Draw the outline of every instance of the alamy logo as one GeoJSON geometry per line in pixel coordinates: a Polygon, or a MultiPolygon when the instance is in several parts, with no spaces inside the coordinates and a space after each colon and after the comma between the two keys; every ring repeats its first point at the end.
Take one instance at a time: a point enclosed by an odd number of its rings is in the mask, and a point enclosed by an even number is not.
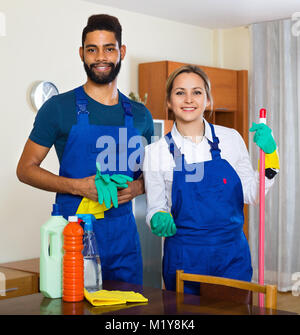
{"type": "Polygon", "coordinates": [[[291,28],[291,31],[293,36],[296,37],[300,36],[300,12],[297,12],[293,13],[293,14],[291,18],[292,21],[297,21],[294,23],[293,24],[291,28]]]}
{"type": "Polygon", "coordinates": [[[295,296],[299,296],[300,294],[300,272],[296,272],[292,274],[292,281],[296,281],[295,282],[292,287],[292,295],[295,296]]]}
{"type": "Polygon", "coordinates": [[[116,142],[115,138],[109,135],[105,136],[101,136],[97,139],[96,143],[96,147],[99,151],[96,160],[101,166],[101,171],[118,171],[126,171],[129,167],[129,170],[135,172],[141,169],[143,161],[144,155],[144,148],[147,143],[147,141],[145,137],[138,135],[133,136],[128,138],[127,132],[127,128],[120,128],[119,131],[118,142],[116,142]],[[118,157],[118,163],[116,162],[118,157]]]}
{"type": "MultiPolygon", "coordinates": [[[[118,171],[121,173],[128,170],[133,172],[144,171],[149,171],[154,172],[160,170],[160,166],[153,166],[151,161],[148,165],[143,165],[144,161],[144,148],[147,144],[147,140],[144,136],[136,135],[128,138],[127,129],[125,128],[120,128],[117,139],[109,135],[101,136],[97,139],[94,148],[91,149],[96,155],[96,162],[99,163],[102,172],[106,173],[106,171],[114,172],[118,171]]],[[[186,161],[181,159],[181,153],[176,151],[174,159],[176,162],[176,166],[174,167],[174,171],[185,171],[185,182],[200,182],[204,176],[204,163],[192,164],[186,164],[186,161]]],[[[165,155],[163,151],[156,153],[163,160],[165,155]]],[[[153,143],[159,139],[154,135],[150,141],[153,143]]],[[[166,138],[167,144],[172,145],[173,141],[166,138]]]]}

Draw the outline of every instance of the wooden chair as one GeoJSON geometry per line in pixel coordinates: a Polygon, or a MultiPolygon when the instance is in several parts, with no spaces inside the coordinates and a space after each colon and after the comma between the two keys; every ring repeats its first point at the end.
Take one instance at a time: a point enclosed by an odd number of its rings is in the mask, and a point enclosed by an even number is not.
{"type": "MultiPolygon", "coordinates": [[[[203,275],[184,273],[184,270],[177,270],[176,275],[176,292],[180,293],[184,293],[184,281],[189,281],[208,284],[214,284],[211,286],[224,286],[250,292],[256,292],[265,294],[265,308],[276,309],[277,303],[277,287],[274,285],[261,285],[249,282],[244,281],[225,278],[203,275]]],[[[219,290],[218,295],[226,299],[226,298],[222,291],[219,290]]],[[[244,302],[237,300],[236,302],[247,304],[249,304],[249,301],[244,301],[244,302]]],[[[210,294],[206,294],[207,297],[210,294]]]]}

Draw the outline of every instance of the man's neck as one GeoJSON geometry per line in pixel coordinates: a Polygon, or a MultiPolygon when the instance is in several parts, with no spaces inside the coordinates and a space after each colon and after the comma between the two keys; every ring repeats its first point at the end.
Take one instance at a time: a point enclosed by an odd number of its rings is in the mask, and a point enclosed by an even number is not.
{"type": "Polygon", "coordinates": [[[93,99],[102,104],[107,105],[114,105],[118,103],[118,98],[117,81],[115,80],[112,82],[108,84],[97,84],[88,79],[86,83],[84,85],[84,89],[86,93],[87,94],[93,99]]]}

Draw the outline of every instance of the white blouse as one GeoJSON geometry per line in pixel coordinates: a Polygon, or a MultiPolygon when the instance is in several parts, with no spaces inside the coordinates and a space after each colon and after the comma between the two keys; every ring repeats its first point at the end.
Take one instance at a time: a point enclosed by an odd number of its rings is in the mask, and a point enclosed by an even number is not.
{"type": "MultiPolygon", "coordinates": [[[[170,152],[166,141],[164,137],[145,147],[145,156],[143,164],[143,172],[147,202],[147,210],[146,221],[149,226],[153,215],[158,211],[171,211],[172,201],[171,195],[172,193],[173,171],[175,164],[173,157],[170,152]]],[[[219,148],[221,151],[221,158],[227,160],[240,177],[243,189],[244,201],[247,204],[257,204],[259,199],[259,172],[254,170],[251,164],[249,154],[243,139],[235,129],[214,125],[215,133],[219,140],[219,148]]],[[[177,129],[174,123],[171,133],[177,147],[185,157],[187,164],[197,163],[211,160],[210,146],[207,140],[213,141],[211,130],[208,122],[204,119],[205,127],[205,133],[203,139],[200,143],[194,143],[187,137],[182,136],[177,129]]],[[[265,178],[265,184],[266,194],[274,182],[274,179],[265,178]]]]}

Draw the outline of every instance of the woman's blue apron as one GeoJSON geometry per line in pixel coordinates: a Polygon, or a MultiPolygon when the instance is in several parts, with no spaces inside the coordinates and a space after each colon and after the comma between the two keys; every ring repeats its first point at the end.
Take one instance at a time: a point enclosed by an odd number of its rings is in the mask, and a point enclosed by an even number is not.
{"type": "MultiPolygon", "coordinates": [[[[244,215],[243,211],[244,203],[242,185],[239,177],[232,166],[226,160],[221,158],[218,145],[219,141],[215,134],[213,125],[210,124],[213,142],[209,141],[212,160],[188,165],[176,145],[170,132],[166,136],[166,140],[169,145],[170,152],[173,156],[176,166],[173,172],[172,197],[172,206],[171,210],[177,229],[175,236],[166,238],[164,243],[163,274],[166,289],[176,290],[176,270],[181,269],[188,273],[202,274],[250,281],[252,276],[251,258],[248,243],[243,232],[244,215]]],[[[185,292],[199,294],[199,284],[185,282],[185,292]]]]}
{"type": "MultiPolygon", "coordinates": [[[[111,174],[118,173],[128,175],[136,180],[141,172],[129,167],[128,158],[137,149],[127,145],[128,141],[134,137],[136,143],[140,137],[139,150],[143,150],[141,137],[133,125],[133,116],[131,112],[131,104],[129,99],[119,92],[124,113],[125,126],[111,126],[93,125],[89,123],[89,113],[87,107],[88,103],[87,96],[81,85],[75,91],[77,114],[77,123],[72,127],[66,144],[61,162],[59,175],[70,178],[82,178],[96,174],[96,161],[99,154],[109,147],[104,148],[102,144],[107,140],[113,140],[115,144],[111,143],[113,148],[109,153],[108,160],[113,158],[114,163],[111,170],[100,172],[111,174]],[[127,139],[127,143],[120,141],[120,135],[127,139]],[[100,145],[101,138],[106,140],[100,145]]],[[[132,201],[112,208],[104,213],[104,219],[96,220],[93,226],[99,250],[102,269],[103,280],[118,280],[142,285],[143,277],[143,269],[140,242],[135,220],[132,210],[132,201]]],[[[67,220],[69,215],[74,215],[83,197],[69,194],[63,194],[57,193],[56,202],[60,204],[63,215],[67,220]]]]}

